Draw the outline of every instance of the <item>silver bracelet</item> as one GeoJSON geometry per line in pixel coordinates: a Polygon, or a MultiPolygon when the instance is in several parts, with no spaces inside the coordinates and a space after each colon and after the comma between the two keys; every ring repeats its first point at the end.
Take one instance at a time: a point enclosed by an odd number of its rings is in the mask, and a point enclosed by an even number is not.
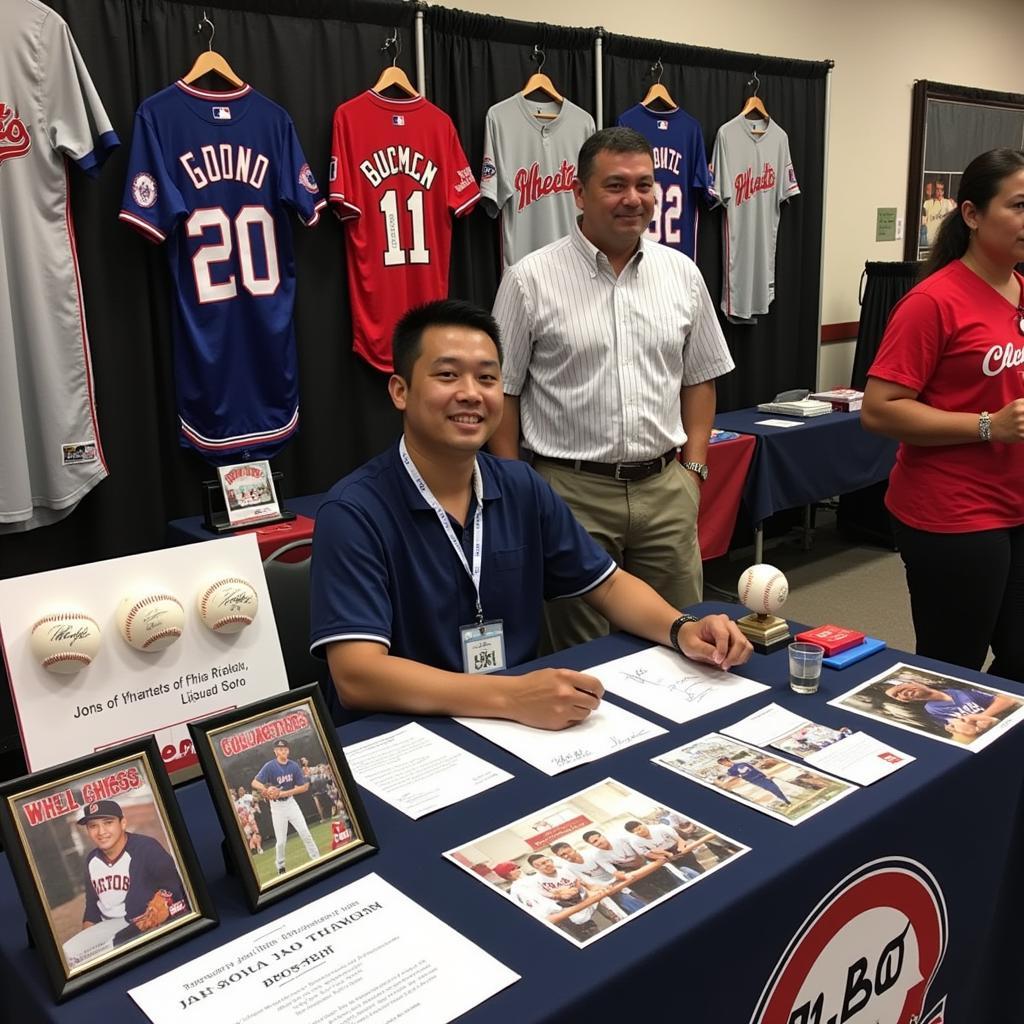
{"type": "Polygon", "coordinates": [[[988,411],[981,411],[979,418],[978,431],[980,440],[984,442],[991,442],[991,419],[988,411]]]}

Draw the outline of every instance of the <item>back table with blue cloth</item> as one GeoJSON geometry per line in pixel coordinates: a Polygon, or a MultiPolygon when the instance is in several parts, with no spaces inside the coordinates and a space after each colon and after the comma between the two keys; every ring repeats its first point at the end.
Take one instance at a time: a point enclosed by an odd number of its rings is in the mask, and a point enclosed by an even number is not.
{"type": "MultiPolygon", "coordinates": [[[[802,419],[761,412],[754,408],[718,414],[713,422],[716,428],[757,436],[757,447],[747,475],[743,499],[758,535],[755,542],[760,549],[760,528],[764,521],[778,511],[806,505],[862,488],[887,479],[895,461],[897,442],[868,432],[862,428],[859,412],[840,412],[802,419]],[[798,425],[788,427],[766,426],[760,422],[768,419],[788,419],[798,425]]],[[[754,561],[762,561],[759,549],[754,561]]]]}
{"type": "MultiPolygon", "coordinates": [[[[679,727],[633,707],[669,728],[668,734],[551,779],[447,718],[423,720],[429,728],[514,774],[514,780],[415,822],[367,792],[363,796],[381,845],[380,852],[254,915],[247,913],[239,884],[225,874],[220,852],[221,834],[203,783],[183,785],[177,793],[221,919],[220,926],[56,1007],[52,1004],[36,954],[26,946],[22,911],[6,861],[0,862],[0,969],[6,1020],[37,1022],[145,1021],[125,991],[372,871],[379,874],[521,975],[523,979],[460,1019],[473,1024],[620,1022],[655,1017],[706,1024],[828,1024],[846,1018],[847,1024],[908,1024],[903,995],[929,1009],[946,995],[946,1021],[975,1024],[1024,1020],[1018,957],[1023,840],[1018,820],[1024,786],[1023,731],[1015,731],[975,754],[829,708],[824,702],[901,659],[974,680],[984,676],[888,650],[842,672],[825,671],[820,695],[800,698],[788,691],[786,653],[754,657],[740,672],[770,684],[772,690],[679,727]],[[531,813],[609,776],[752,847],[751,852],[581,951],[442,857],[441,853],[531,813]],[[918,759],[892,776],[793,828],[650,763],[650,757],[737,720],[773,700],[827,725],[862,728],[918,759]],[[858,870],[867,881],[826,909],[796,948],[778,987],[794,997],[822,945],[821,1014],[815,1015],[818,988],[810,987],[797,1005],[763,1018],[754,1012],[774,968],[815,907],[837,884],[858,870]]],[[[645,643],[620,634],[545,659],[545,663],[582,669],[639,650],[645,643]]],[[[376,715],[344,727],[343,743],[366,739],[406,723],[402,716],[376,715]]],[[[736,606],[705,604],[696,610],[740,613],[736,606]]]]}

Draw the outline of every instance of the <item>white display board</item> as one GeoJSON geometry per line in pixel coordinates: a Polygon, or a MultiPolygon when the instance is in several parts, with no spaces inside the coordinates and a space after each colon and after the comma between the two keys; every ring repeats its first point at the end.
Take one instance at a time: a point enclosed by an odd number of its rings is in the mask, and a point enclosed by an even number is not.
{"type": "Polygon", "coordinates": [[[26,761],[32,772],[154,732],[166,767],[179,779],[196,774],[197,762],[186,723],[287,690],[285,667],[256,538],[250,533],[0,581],[0,637],[26,761]],[[71,606],[85,613],[100,626],[99,646],[91,662],[72,674],[57,674],[41,666],[31,644],[32,627],[46,616],[71,606]],[[124,640],[118,622],[118,606],[125,596],[150,591],[174,594],[184,611],[181,637],[160,651],[137,651],[124,640]],[[231,576],[250,583],[259,604],[251,624],[235,633],[214,633],[201,620],[197,601],[212,579],[231,576]]]}

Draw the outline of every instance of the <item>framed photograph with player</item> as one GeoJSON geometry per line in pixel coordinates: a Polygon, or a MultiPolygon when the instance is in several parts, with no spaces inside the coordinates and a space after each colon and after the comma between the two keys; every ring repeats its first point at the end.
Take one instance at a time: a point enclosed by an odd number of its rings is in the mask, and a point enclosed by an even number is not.
{"type": "Polygon", "coordinates": [[[240,876],[251,909],[255,910],[377,850],[377,843],[319,688],[311,684],[221,715],[188,724],[224,832],[227,851],[240,876]]]}
{"type": "Polygon", "coordinates": [[[27,915],[28,937],[42,958],[55,998],[59,1001],[215,924],[217,919],[153,735],[0,785],[0,831],[27,915]]]}

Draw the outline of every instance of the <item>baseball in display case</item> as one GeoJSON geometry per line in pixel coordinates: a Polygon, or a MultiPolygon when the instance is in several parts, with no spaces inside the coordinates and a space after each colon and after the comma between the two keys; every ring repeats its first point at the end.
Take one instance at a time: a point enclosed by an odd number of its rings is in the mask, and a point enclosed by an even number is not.
{"type": "Polygon", "coordinates": [[[27,915],[30,940],[40,952],[55,998],[61,1000],[207,928],[217,919],[153,736],[144,738],[0,785],[0,831],[27,915]]]}
{"type": "Polygon", "coordinates": [[[256,910],[376,850],[377,843],[323,699],[315,684],[250,705],[246,709],[188,724],[225,836],[227,851],[240,876],[251,910],[256,910]]]}

